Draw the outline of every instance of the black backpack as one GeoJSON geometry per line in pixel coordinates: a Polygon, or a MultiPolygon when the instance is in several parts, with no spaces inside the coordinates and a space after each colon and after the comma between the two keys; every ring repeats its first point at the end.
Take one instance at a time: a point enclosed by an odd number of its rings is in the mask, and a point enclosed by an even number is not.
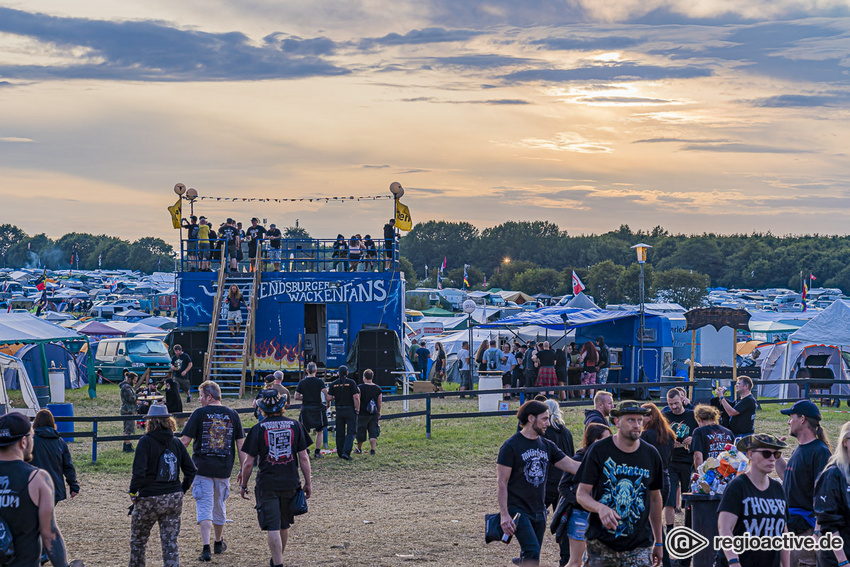
{"type": "Polygon", "coordinates": [[[15,558],[15,551],[13,537],[8,525],[1,517],[0,520],[0,566],[5,566],[10,564],[15,558]]]}

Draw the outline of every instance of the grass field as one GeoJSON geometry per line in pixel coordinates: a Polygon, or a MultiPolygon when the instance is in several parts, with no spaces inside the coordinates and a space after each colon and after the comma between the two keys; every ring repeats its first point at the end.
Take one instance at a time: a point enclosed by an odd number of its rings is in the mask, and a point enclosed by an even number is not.
{"type": "MultiPolygon", "coordinates": [[[[351,464],[330,456],[313,461],[314,496],[310,501],[310,512],[298,520],[285,555],[286,565],[398,565],[414,563],[469,566],[506,565],[519,553],[517,545],[483,544],[483,514],[496,511],[495,459],[501,443],[516,431],[516,420],[510,417],[433,420],[431,440],[425,438],[425,417],[383,421],[377,456],[357,455],[351,464]]],[[[91,441],[83,439],[70,444],[83,490],[75,500],[58,505],[57,518],[68,541],[69,555],[85,559],[88,565],[120,565],[126,563],[129,551],[129,519],[126,514],[132,455],[121,453],[121,442],[101,443],[96,464],[91,463],[91,441]]],[[[232,494],[227,516],[232,520],[225,532],[230,548],[223,556],[214,556],[214,565],[267,566],[268,556],[264,535],[257,529],[253,505],[232,494]]],[[[91,401],[84,390],[67,392],[77,416],[116,415],[119,406],[117,386],[98,386],[98,397],[91,401]]],[[[192,496],[186,495],[181,536],[181,564],[195,563],[200,549],[192,496]]],[[[764,404],[756,419],[756,431],[787,435],[787,418],[777,413],[783,406],[764,404]]],[[[477,411],[477,400],[433,400],[432,412],[477,411]]],[[[584,408],[564,408],[564,417],[578,444],[580,440],[584,408]]],[[[831,439],[836,437],[842,424],[850,418],[849,413],[824,412],[824,426],[831,439]]],[[[557,565],[557,545],[547,532],[541,565],[557,565]]],[[[148,565],[160,565],[158,538],[153,537],[148,545],[148,565]]],[[[99,435],[120,434],[121,424],[100,424],[99,435]]],[[[384,414],[401,412],[401,401],[385,404],[384,414]]],[[[250,406],[250,400],[225,400],[232,407],[250,406]]],[[[411,401],[411,411],[424,409],[423,401],[411,401]]],[[[196,398],[184,408],[189,411],[199,407],[196,398]]],[[[255,422],[248,414],[243,418],[246,429],[255,422]]],[[[78,431],[91,429],[88,424],[77,424],[78,431]]],[[[333,433],[329,434],[330,447],[334,446],[333,433]]],[[[795,447],[795,439],[789,438],[789,447],[795,447]]]]}

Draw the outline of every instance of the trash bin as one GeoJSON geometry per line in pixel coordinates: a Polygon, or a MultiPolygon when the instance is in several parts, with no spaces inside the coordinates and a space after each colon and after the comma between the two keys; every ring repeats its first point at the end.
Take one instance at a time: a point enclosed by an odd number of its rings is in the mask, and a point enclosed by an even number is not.
{"type": "Polygon", "coordinates": [[[51,368],[49,372],[50,400],[53,403],[65,403],[65,371],[61,368],[51,368]]]}
{"type": "Polygon", "coordinates": [[[691,506],[692,529],[709,540],[709,545],[693,557],[691,561],[692,567],[710,567],[714,566],[717,551],[714,547],[714,537],[718,535],[717,510],[721,499],[721,495],[682,493],[682,501],[691,506]]]}
{"type": "MultiPolygon", "coordinates": [[[[72,403],[49,403],[46,408],[56,417],[74,417],[73,405],[72,403]]],[[[73,422],[63,422],[57,421],[56,424],[57,431],[61,433],[73,433],[75,430],[73,422]]],[[[74,438],[62,437],[67,442],[74,442],[74,438]]]]}

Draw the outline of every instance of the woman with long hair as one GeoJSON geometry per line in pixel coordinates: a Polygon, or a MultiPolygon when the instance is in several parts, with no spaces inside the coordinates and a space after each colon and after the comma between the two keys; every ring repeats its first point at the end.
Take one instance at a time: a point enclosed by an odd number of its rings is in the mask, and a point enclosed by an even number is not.
{"type": "Polygon", "coordinates": [[[68,446],[57,431],[53,414],[47,409],[38,410],[33,422],[34,442],[31,464],[48,472],[53,480],[55,492],[55,504],[66,499],[65,485],[66,481],[70,491],[70,498],[74,498],[80,491],[75,469],[68,446]]]}
{"type": "MultiPolygon", "coordinates": [[[[576,492],[579,483],[576,475],[564,472],[558,486],[559,494],[568,501],[571,506],[571,511],[567,520],[568,524],[562,536],[558,541],[560,548],[561,565],[569,567],[581,567],[586,546],[585,535],[588,523],[589,512],[583,509],[576,501],[576,492]]],[[[581,462],[590,446],[597,441],[611,436],[611,430],[602,424],[592,423],[587,426],[584,432],[582,446],[572,458],[577,461],[581,462]]]]}
{"type": "Polygon", "coordinates": [[[353,235],[349,240],[348,246],[349,254],[349,271],[358,271],[362,254],[362,241],[359,235],[353,235]]]}
{"type": "MultiPolygon", "coordinates": [[[[548,408],[550,416],[550,425],[545,431],[543,437],[553,442],[567,457],[572,457],[575,451],[573,438],[563,419],[560,406],[556,400],[549,399],[544,402],[548,408]]],[[[545,507],[552,506],[553,512],[557,506],[560,495],[558,489],[561,478],[564,473],[550,462],[548,472],[545,495],[545,507]]]]}
{"type": "MultiPolygon", "coordinates": [[[[650,410],[650,414],[644,417],[641,436],[641,440],[655,447],[661,457],[662,463],[662,487],[661,492],[662,502],[666,502],[671,489],[668,467],[671,459],[676,439],[676,435],[666,419],[654,403],[646,403],[641,406],[650,410]]],[[[665,547],[664,554],[668,553],[665,547]]]]}
{"type": "Polygon", "coordinates": [[[233,337],[240,332],[240,326],[242,322],[241,305],[245,305],[248,310],[248,305],[245,301],[243,295],[236,284],[232,284],[229,289],[226,300],[228,309],[227,321],[228,319],[228,327],[233,337]]]}
{"type": "Polygon", "coordinates": [[[338,234],[337,238],[333,245],[333,253],[332,258],[340,260],[333,261],[334,271],[345,271],[346,263],[341,260],[348,257],[348,242],[342,234],[338,234]]]}
{"type": "Polygon", "coordinates": [[[129,492],[132,503],[130,553],[129,567],[144,567],[147,541],[154,523],[159,523],[164,567],[179,567],[178,535],[180,531],[183,495],[192,485],[197,470],[185,447],[174,435],[177,424],[164,405],[157,404],[151,407],[147,415],[146,432],[139,441],[135,453],[129,492]],[[182,484],[178,475],[182,469],[183,475],[182,484]]]}
{"type": "Polygon", "coordinates": [[[441,342],[435,342],[435,361],[433,365],[433,372],[431,380],[437,391],[443,391],[442,384],[446,376],[446,355],[445,350],[441,342]]]}
{"type": "MultiPolygon", "coordinates": [[[[581,381],[581,385],[595,385],[596,381],[596,375],[599,358],[598,351],[595,345],[592,341],[586,341],[582,347],[580,353],[580,360],[583,365],[583,369],[581,381]]],[[[587,390],[589,398],[593,398],[595,391],[594,389],[587,390]]],[[[581,399],[585,399],[585,390],[580,390],[581,399]]]]}
{"type": "Polygon", "coordinates": [[[827,466],[816,481],[814,496],[814,511],[820,530],[821,537],[827,533],[838,534],[843,538],[843,548],[835,551],[817,551],[817,563],[819,567],[836,567],[847,563],[850,552],[850,422],[845,422],[842,427],[831,458],[827,461],[827,466]]]}
{"type": "Polygon", "coordinates": [[[481,343],[476,353],[475,357],[475,361],[478,365],[478,372],[487,372],[487,362],[484,358],[484,354],[489,347],[489,342],[485,338],[481,343]]]}

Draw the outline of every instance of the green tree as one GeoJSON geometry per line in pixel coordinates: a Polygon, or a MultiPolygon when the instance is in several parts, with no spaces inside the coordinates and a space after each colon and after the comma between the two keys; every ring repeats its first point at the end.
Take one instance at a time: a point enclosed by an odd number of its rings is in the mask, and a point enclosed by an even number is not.
{"type": "Polygon", "coordinates": [[[294,239],[292,240],[302,239],[306,240],[311,238],[309,232],[305,228],[298,226],[293,226],[285,228],[282,232],[282,238],[285,239],[294,239]]]}
{"type": "MultiPolygon", "coordinates": [[[[618,279],[617,286],[620,295],[625,302],[636,304],[640,302],[639,285],[640,265],[637,263],[633,263],[624,270],[618,279]]],[[[654,279],[654,270],[652,264],[646,263],[644,266],[644,296],[645,302],[650,301],[655,296],[654,279]]]]}
{"type": "Polygon", "coordinates": [[[428,221],[414,226],[412,230],[403,236],[400,241],[400,254],[408,258],[417,269],[424,269],[425,264],[433,268],[442,264],[444,257],[447,262],[447,271],[474,260],[472,246],[478,237],[478,231],[472,224],[465,222],[428,221]]]}
{"type": "Polygon", "coordinates": [[[405,279],[409,288],[414,288],[418,282],[416,274],[412,264],[407,258],[402,256],[403,257],[399,257],[399,265],[400,271],[404,273],[405,279]]]}
{"type": "Polygon", "coordinates": [[[585,281],[589,292],[594,298],[597,304],[604,307],[609,304],[613,304],[621,302],[622,298],[619,288],[619,281],[625,271],[624,267],[616,264],[611,259],[592,265],[585,281]]]}
{"type": "Polygon", "coordinates": [[[488,280],[488,288],[497,288],[509,290],[518,289],[514,282],[515,277],[520,273],[537,267],[533,262],[522,260],[500,264],[488,280]]]}
{"type": "MultiPolygon", "coordinates": [[[[463,288],[463,268],[462,266],[449,271],[444,278],[444,283],[445,287],[454,287],[459,289],[463,288]]],[[[483,272],[471,265],[468,270],[468,278],[470,286],[468,289],[473,289],[480,286],[483,282],[484,276],[483,272]]]]}
{"type": "Polygon", "coordinates": [[[654,274],[654,282],[659,296],[669,301],[679,304],[688,309],[702,306],[708,295],[708,288],[711,280],[707,275],[689,270],[676,268],[668,270],[660,271],[654,274]]]}
{"type": "Polygon", "coordinates": [[[533,268],[522,272],[513,279],[514,290],[522,291],[531,295],[542,293],[553,295],[560,286],[562,282],[561,273],[554,269],[550,268],[533,268]]]}
{"type": "Polygon", "coordinates": [[[26,233],[16,226],[7,223],[0,225],[0,255],[5,256],[8,249],[13,245],[20,242],[27,237],[26,233]]]}

